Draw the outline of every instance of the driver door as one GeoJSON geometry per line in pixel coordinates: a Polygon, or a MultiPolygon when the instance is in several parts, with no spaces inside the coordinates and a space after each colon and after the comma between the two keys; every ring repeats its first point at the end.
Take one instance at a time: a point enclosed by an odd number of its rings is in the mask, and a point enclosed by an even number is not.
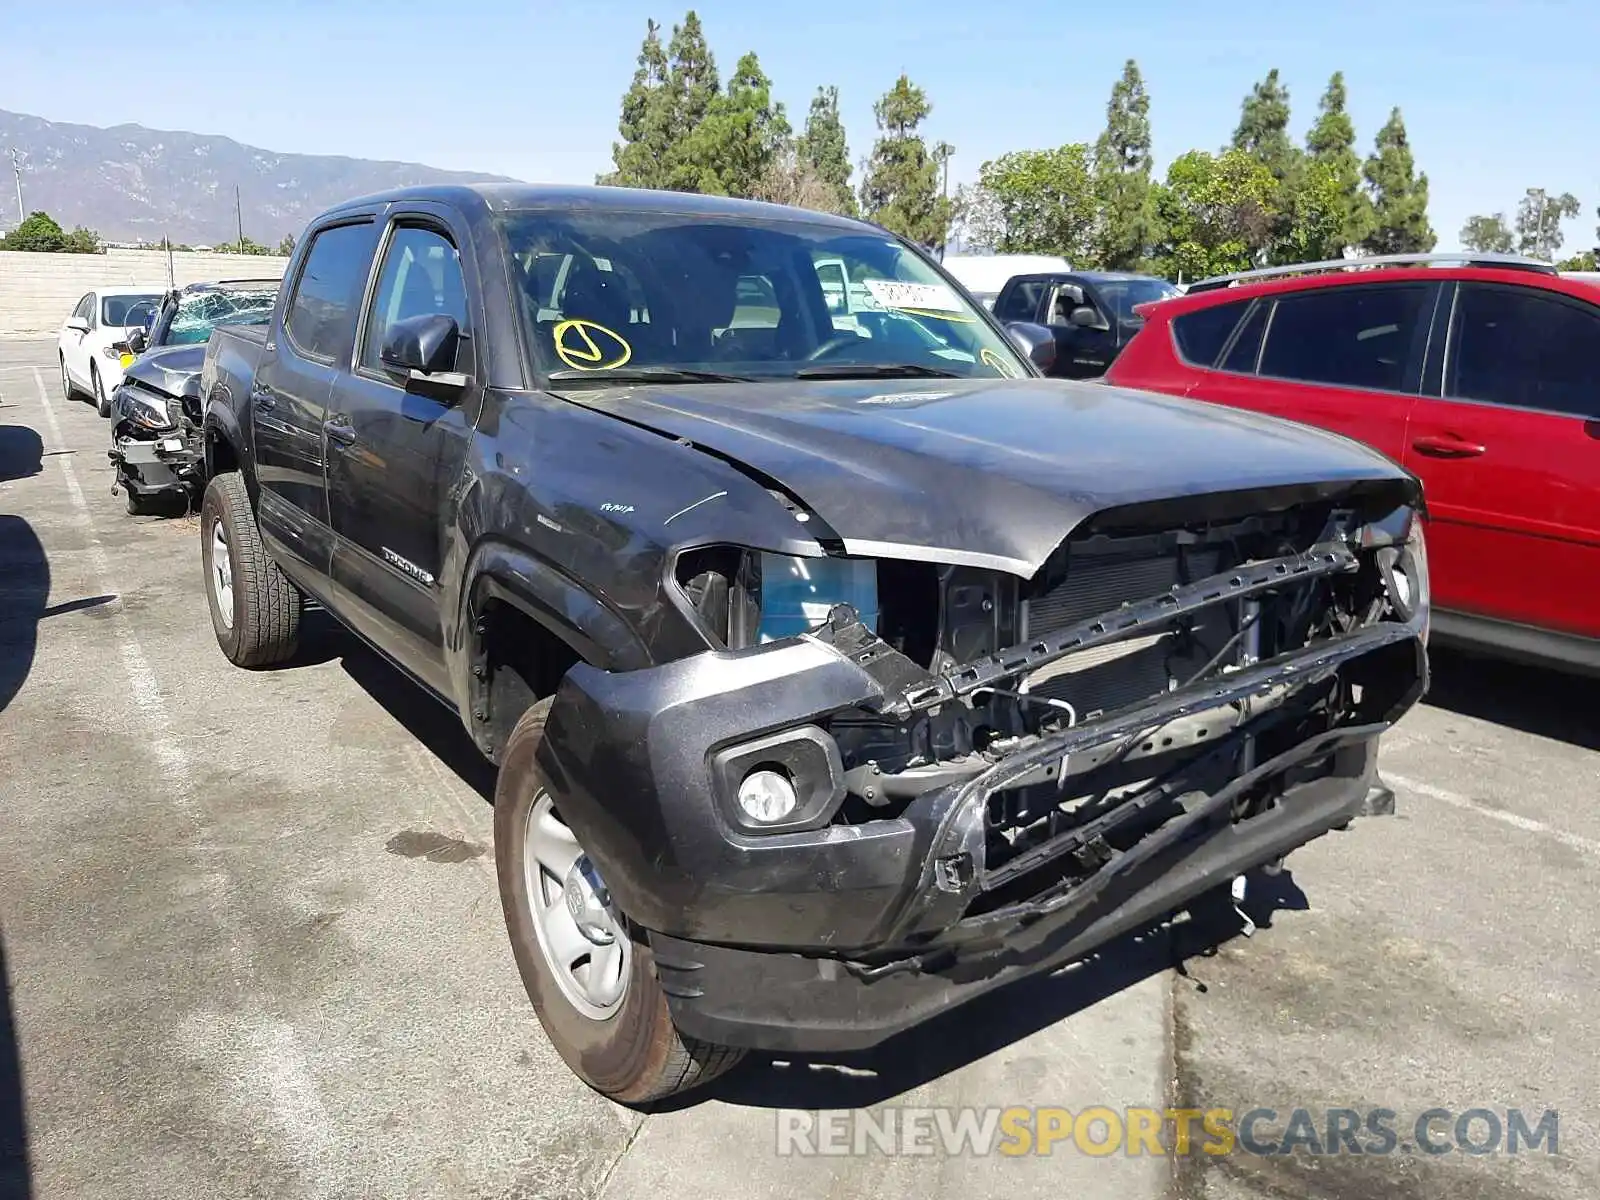
{"type": "Polygon", "coordinates": [[[1069,378],[1090,378],[1104,374],[1115,356],[1116,335],[1111,323],[1081,286],[1074,284],[1060,284],[1055,287],[1048,310],[1049,326],[1057,344],[1056,364],[1051,374],[1069,378]],[[1072,313],[1087,309],[1094,317],[1094,323],[1087,325],[1073,324],[1072,313]]]}
{"type": "MultiPolygon", "coordinates": [[[[89,389],[90,335],[86,332],[64,328],[61,347],[64,364],[71,380],[84,389],[89,389]]],[[[97,297],[92,291],[81,298],[69,318],[84,321],[92,331],[97,297]]]]}

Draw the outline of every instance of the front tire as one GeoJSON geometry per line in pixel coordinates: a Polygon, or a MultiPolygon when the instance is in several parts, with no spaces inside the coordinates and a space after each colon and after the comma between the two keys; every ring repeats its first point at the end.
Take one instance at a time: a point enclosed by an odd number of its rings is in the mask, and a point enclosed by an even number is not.
{"type": "Polygon", "coordinates": [[[110,403],[104,389],[102,378],[97,366],[91,362],[91,379],[93,395],[99,417],[105,418],[110,416],[110,403]]]}
{"type": "Polygon", "coordinates": [[[64,354],[58,354],[60,365],[60,379],[63,398],[68,401],[75,401],[79,391],[76,385],[72,382],[71,377],[65,364],[64,354]]]}
{"type": "Polygon", "coordinates": [[[237,472],[226,472],[211,479],[202,498],[200,525],[208,604],[217,641],[225,656],[237,666],[253,668],[273,665],[291,658],[296,651],[303,597],[265,552],[242,476],[237,472]]]}
{"type": "Polygon", "coordinates": [[[678,1033],[657,979],[649,946],[610,905],[602,882],[574,835],[559,817],[559,796],[536,762],[550,701],[536,703],[519,720],[507,742],[495,791],[494,836],[498,879],[507,928],[518,970],[546,1035],[574,1073],[599,1092],[623,1104],[645,1105],[697,1086],[730,1069],[744,1055],[741,1050],[703,1043],[678,1033]]]}

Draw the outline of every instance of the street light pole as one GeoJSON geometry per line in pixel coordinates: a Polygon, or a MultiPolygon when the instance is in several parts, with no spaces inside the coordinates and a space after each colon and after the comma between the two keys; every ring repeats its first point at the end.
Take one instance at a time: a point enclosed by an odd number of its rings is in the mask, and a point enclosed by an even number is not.
{"type": "Polygon", "coordinates": [[[26,154],[12,147],[9,152],[15,175],[19,227],[26,219],[26,214],[24,206],[22,182],[22,165],[26,158],[26,154]]]}

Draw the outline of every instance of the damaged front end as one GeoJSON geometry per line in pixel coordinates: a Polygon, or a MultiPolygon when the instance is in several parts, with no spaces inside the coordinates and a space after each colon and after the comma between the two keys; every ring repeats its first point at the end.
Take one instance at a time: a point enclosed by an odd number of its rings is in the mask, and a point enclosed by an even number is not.
{"type": "Polygon", "coordinates": [[[1426,689],[1428,585],[1418,500],[1407,482],[1216,497],[1104,513],[1074,532],[1030,581],[975,567],[879,561],[870,612],[839,602],[811,632],[763,641],[761,556],[699,551],[681,558],[675,578],[712,639],[733,647],[635,673],[572,670],[553,706],[541,761],[565,800],[563,810],[629,918],[649,930],[657,967],[681,1029],[716,1042],[780,1049],[843,1048],[873,1042],[952,1002],[1077,956],[1375,808],[1377,739],[1426,689]]]}
{"type": "Polygon", "coordinates": [[[130,512],[161,499],[193,505],[204,485],[204,451],[200,433],[199,374],[176,379],[177,393],[169,392],[131,373],[113,394],[111,405],[111,446],[108,455],[116,473],[112,491],[122,489],[127,495],[130,512]]]}

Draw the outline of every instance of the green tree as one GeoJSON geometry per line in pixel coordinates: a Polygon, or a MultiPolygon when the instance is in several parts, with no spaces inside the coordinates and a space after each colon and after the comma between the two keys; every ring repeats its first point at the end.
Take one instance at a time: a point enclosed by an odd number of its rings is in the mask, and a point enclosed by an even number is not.
{"type": "Polygon", "coordinates": [[[1597,256],[1594,250],[1580,252],[1580,253],[1558,263],[1557,268],[1562,271],[1578,271],[1593,272],[1597,270],[1597,256]]]}
{"type": "Polygon", "coordinates": [[[1340,244],[1336,252],[1325,254],[1327,258],[1341,257],[1345,248],[1359,245],[1371,230],[1372,218],[1371,204],[1362,190],[1362,163],[1355,149],[1356,136],[1353,123],[1346,110],[1347,96],[1343,73],[1335,71],[1319,104],[1319,117],[1307,135],[1306,149],[1311,161],[1324,165],[1331,171],[1337,192],[1341,218],[1340,244]]]}
{"type": "Polygon", "coordinates": [[[669,85],[669,62],[660,38],[660,25],[650,19],[630,88],[623,97],[619,131],[623,140],[613,144],[614,171],[599,177],[599,183],[637,187],[657,187],[664,185],[669,157],[673,149],[675,112],[669,85]]]}
{"type": "Polygon", "coordinates": [[[820,208],[848,216],[857,215],[858,207],[850,182],[851,170],[846,133],[840,116],[838,89],[834,87],[819,88],[812,100],[804,129],[795,147],[797,161],[802,170],[820,183],[825,190],[820,208]]]}
{"type": "Polygon", "coordinates": [[[1568,192],[1552,197],[1543,188],[1530,188],[1519,205],[1516,221],[1517,247],[1520,253],[1552,263],[1564,240],[1561,225],[1563,220],[1577,216],[1580,211],[1579,201],[1568,192]]]}
{"type": "Polygon", "coordinates": [[[66,235],[60,249],[64,253],[96,254],[102,252],[101,239],[97,232],[82,226],[78,226],[66,235]]]}
{"type": "Polygon", "coordinates": [[[999,253],[1057,254],[1077,262],[1090,253],[1098,210],[1088,146],[1074,143],[1051,150],[1016,151],[982,164],[966,228],[972,240],[999,253]]]}
{"type": "Polygon", "coordinates": [[[751,53],[740,59],[725,91],[715,96],[684,144],[676,186],[686,190],[748,198],[756,196],[789,145],[791,130],[782,105],[772,102],[770,81],[762,70],[755,54],[751,53]]]}
{"type": "Polygon", "coordinates": [[[1283,180],[1289,172],[1297,153],[1288,134],[1290,113],[1288,89],[1280,82],[1278,70],[1274,67],[1262,81],[1256,84],[1241,105],[1241,117],[1232,139],[1232,148],[1245,152],[1267,166],[1278,180],[1283,180]]]}
{"type": "Polygon", "coordinates": [[[1389,119],[1376,136],[1374,153],[1365,162],[1364,175],[1373,207],[1373,225],[1362,243],[1362,249],[1371,254],[1423,253],[1433,250],[1437,240],[1428,219],[1428,180],[1426,174],[1417,174],[1403,119],[1399,108],[1393,108],[1389,119]]]}
{"type": "Polygon", "coordinates": [[[31,213],[14,229],[0,240],[0,249],[15,251],[54,252],[62,250],[68,238],[58,223],[45,212],[36,211],[31,213]]]}
{"type": "Polygon", "coordinates": [[[1308,158],[1294,165],[1287,179],[1278,185],[1275,202],[1282,209],[1274,223],[1267,259],[1272,265],[1286,265],[1342,258],[1349,243],[1347,236],[1349,215],[1343,184],[1335,164],[1308,158]]]}
{"type": "Polygon", "coordinates": [[[287,234],[280,241],[276,249],[275,253],[279,256],[287,257],[293,254],[296,243],[295,237],[291,234],[287,234]]]}
{"type": "Polygon", "coordinates": [[[1157,189],[1157,210],[1166,234],[1158,256],[1161,271],[1169,278],[1193,279],[1256,267],[1267,250],[1278,213],[1274,205],[1279,187],[1269,168],[1251,153],[1232,148],[1218,157],[1199,150],[1189,152],[1170,164],[1165,184],[1157,189]]]}
{"type": "Polygon", "coordinates": [[[1469,217],[1460,231],[1459,238],[1466,250],[1479,253],[1510,253],[1515,247],[1515,236],[1502,212],[1490,215],[1476,215],[1469,217]]]}
{"type": "Polygon", "coordinates": [[[237,241],[219,244],[214,248],[217,253],[248,255],[268,255],[272,252],[266,246],[256,242],[247,235],[237,241]]]}
{"type": "Polygon", "coordinates": [[[1135,270],[1144,264],[1154,243],[1158,240],[1152,184],[1151,137],[1148,94],[1137,63],[1130,58],[1125,64],[1121,78],[1114,85],[1107,106],[1107,125],[1096,143],[1093,156],[1094,192],[1100,211],[1088,256],[1106,269],[1135,270]]]}
{"type": "Polygon", "coordinates": [[[919,129],[932,110],[923,91],[902,74],[888,93],[873,106],[879,132],[861,184],[861,207],[866,216],[901,236],[928,247],[943,246],[955,211],[949,200],[939,194],[939,160],[930,154],[919,129]]]}

